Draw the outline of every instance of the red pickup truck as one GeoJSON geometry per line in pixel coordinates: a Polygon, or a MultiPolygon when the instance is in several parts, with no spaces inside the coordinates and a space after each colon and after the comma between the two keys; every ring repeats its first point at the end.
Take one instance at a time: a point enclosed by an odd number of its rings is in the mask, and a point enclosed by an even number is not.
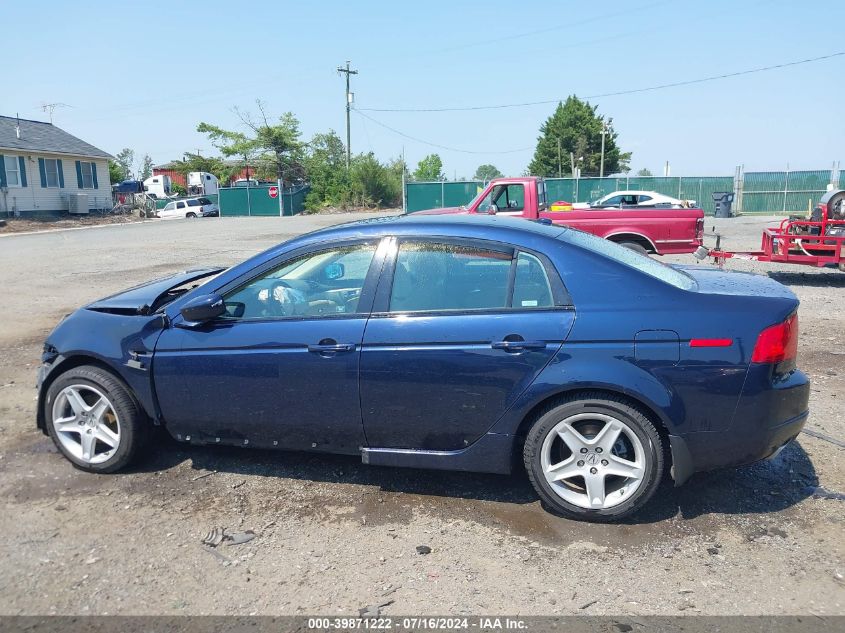
{"type": "Polygon", "coordinates": [[[700,208],[688,209],[649,207],[575,209],[566,211],[556,211],[548,209],[545,180],[537,177],[495,178],[467,206],[436,209],[418,212],[424,214],[493,214],[514,216],[534,220],[545,218],[556,224],[568,225],[624,245],[637,251],[661,255],[668,254],[692,253],[703,244],[704,212],[700,208]]]}

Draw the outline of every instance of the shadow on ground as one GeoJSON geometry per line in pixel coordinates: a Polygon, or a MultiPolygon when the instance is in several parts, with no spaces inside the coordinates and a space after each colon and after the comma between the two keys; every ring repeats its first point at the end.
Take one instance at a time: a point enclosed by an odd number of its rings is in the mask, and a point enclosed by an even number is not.
{"type": "Polygon", "coordinates": [[[772,279],[786,285],[831,288],[845,288],[845,273],[834,270],[825,270],[816,272],[780,272],[772,271],[767,274],[772,279]]]}
{"type": "MultiPolygon", "coordinates": [[[[401,493],[434,499],[458,499],[516,505],[537,504],[539,499],[522,471],[509,476],[366,466],[357,457],[220,447],[186,447],[164,437],[158,440],[158,446],[135,472],[163,471],[188,460],[196,471],[208,471],[303,481],[371,486],[386,493],[401,493]]],[[[670,480],[666,481],[643,510],[623,523],[630,525],[650,524],[678,517],[690,519],[709,514],[769,514],[786,510],[809,496],[818,480],[812,463],[799,442],[793,442],[774,459],[745,467],[695,475],[681,488],[675,488],[670,480]]]]}

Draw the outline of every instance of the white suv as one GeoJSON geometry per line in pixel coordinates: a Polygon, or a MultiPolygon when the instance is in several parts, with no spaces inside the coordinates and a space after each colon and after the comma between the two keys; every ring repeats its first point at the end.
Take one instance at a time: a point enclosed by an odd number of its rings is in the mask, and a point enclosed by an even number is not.
{"type": "Polygon", "coordinates": [[[166,206],[156,212],[156,217],[164,219],[183,218],[210,217],[219,215],[219,209],[217,205],[212,203],[210,199],[202,197],[167,202],[166,206]]]}

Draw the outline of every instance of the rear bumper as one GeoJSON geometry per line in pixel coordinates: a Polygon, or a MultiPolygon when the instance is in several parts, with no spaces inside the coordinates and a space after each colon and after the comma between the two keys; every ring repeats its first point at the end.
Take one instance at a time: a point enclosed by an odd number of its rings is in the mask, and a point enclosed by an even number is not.
{"type": "Polygon", "coordinates": [[[773,378],[771,366],[751,366],[731,427],[715,432],[700,432],[670,437],[673,462],[673,477],[678,486],[695,472],[748,464],[771,457],[798,435],[808,419],[809,413],[808,405],[810,384],[806,375],[796,370],[786,376],[773,378]]]}

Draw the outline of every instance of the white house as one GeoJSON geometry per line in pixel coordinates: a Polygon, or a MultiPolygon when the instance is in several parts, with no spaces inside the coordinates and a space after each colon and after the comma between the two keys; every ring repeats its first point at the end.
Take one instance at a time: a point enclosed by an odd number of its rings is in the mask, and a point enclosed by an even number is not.
{"type": "Polygon", "coordinates": [[[54,214],[68,211],[73,201],[84,201],[91,210],[112,209],[111,185],[109,179],[108,162],[113,156],[79,139],[50,123],[0,116],[0,216],[11,215],[54,214]]]}

